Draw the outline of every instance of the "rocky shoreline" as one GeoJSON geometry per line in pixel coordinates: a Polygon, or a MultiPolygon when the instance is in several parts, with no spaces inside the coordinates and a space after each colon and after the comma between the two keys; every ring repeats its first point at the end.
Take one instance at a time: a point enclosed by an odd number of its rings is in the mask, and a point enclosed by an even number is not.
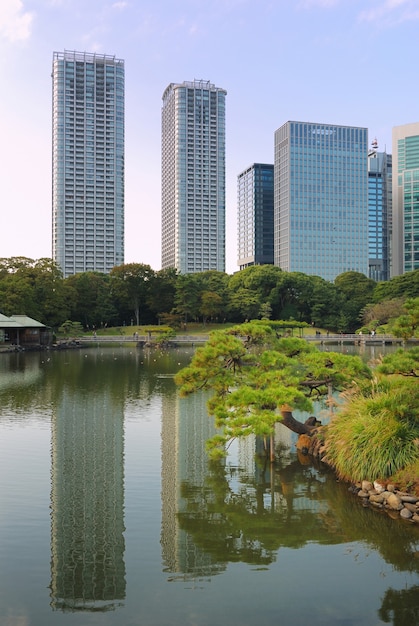
{"type": "MultiPolygon", "coordinates": [[[[419,524],[419,497],[415,495],[399,490],[396,485],[389,482],[363,480],[362,482],[350,482],[349,491],[360,499],[363,506],[371,508],[375,510],[384,512],[394,519],[402,519],[410,522],[419,524]]],[[[309,444],[307,435],[300,435],[297,447],[300,451],[304,450],[311,456],[334,470],[333,466],[327,462],[326,447],[322,441],[314,434],[310,439],[309,444]]]]}
{"type": "Polygon", "coordinates": [[[389,483],[385,485],[377,481],[372,482],[365,480],[360,483],[355,483],[350,486],[349,490],[361,499],[363,506],[367,506],[385,512],[394,519],[403,519],[415,523],[419,523],[419,499],[417,496],[398,490],[394,484],[389,483]]]}

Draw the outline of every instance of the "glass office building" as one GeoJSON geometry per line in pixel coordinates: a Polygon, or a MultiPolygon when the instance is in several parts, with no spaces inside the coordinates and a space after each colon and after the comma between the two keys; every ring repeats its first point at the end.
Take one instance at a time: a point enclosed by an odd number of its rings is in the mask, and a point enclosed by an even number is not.
{"type": "Polygon", "coordinates": [[[273,230],[274,218],[274,165],[255,163],[239,174],[238,179],[237,201],[238,205],[238,264],[241,270],[252,265],[273,264],[274,258],[274,234],[273,230]]]}
{"type": "Polygon", "coordinates": [[[419,123],[413,123],[393,128],[393,140],[392,144],[394,169],[393,180],[393,220],[392,243],[392,276],[419,269],[419,123]]]}
{"type": "Polygon", "coordinates": [[[61,268],[65,277],[79,272],[94,271],[109,273],[112,268],[124,262],[124,61],[108,55],[66,51],[53,53],[52,81],[53,85],[53,150],[52,195],[53,211],[52,256],[61,268]]]}
{"type": "Polygon", "coordinates": [[[392,157],[389,153],[377,151],[375,142],[373,142],[373,148],[368,155],[368,235],[369,257],[369,277],[377,282],[390,279],[390,245],[391,211],[392,157]]]}
{"type": "Polygon", "coordinates": [[[367,167],[368,149],[368,130],[364,128],[302,122],[288,121],[275,132],[274,185],[274,263],[284,270],[302,272],[332,281],[340,274],[347,271],[358,271],[368,276],[368,171],[367,167]]]}
{"type": "Polygon", "coordinates": [[[175,267],[180,273],[192,273],[210,270],[225,271],[225,105],[226,91],[216,87],[208,81],[198,81],[170,84],[163,93],[162,118],[162,268],[175,267]]]}

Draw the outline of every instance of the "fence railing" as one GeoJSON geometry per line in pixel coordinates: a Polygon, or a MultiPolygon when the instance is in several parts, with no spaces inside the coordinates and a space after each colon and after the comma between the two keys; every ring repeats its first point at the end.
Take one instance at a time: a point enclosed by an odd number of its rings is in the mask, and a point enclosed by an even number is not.
{"type": "MultiPolygon", "coordinates": [[[[404,342],[401,338],[397,338],[390,334],[378,334],[372,335],[368,334],[324,334],[303,335],[302,338],[310,342],[329,343],[366,343],[371,344],[400,343],[404,342]]],[[[156,342],[156,338],[145,335],[121,335],[105,336],[101,335],[95,336],[90,335],[76,338],[77,341],[84,343],[141,343],[156,342]]],[[[204,343],[209,340],[209,335],[178,335],[169,340],[175,343],[188,343],[193,344],[200,343],[204,343]]],[[[298,335],[293,336],[298,337],[298,335]]]]}

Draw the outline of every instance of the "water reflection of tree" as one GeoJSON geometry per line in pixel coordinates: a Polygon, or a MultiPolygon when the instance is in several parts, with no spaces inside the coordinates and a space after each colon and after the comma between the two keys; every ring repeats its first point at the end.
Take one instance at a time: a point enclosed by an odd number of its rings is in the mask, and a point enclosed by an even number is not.
{"type": "Polygon", "coordinates": [[[272,480],[269,472],[260,472],[258,479],[253,478],[240,469],[227,467],[220,463],[213,463],[203,485],[192,485],[187,481],[182,485],[181,496],[187,501],[185,510],[178,514],[181,528],[192,534],[195,543],[222,561],[242,561],[253,564],[266,565],[274,561],[279,547],[300,548],[308,541],[315,541],[333,543],[345,540],[337,528],[334,537],[330,534],[328,525],[316,506],[310,502],[320,502],[318,495],[324,477],[317,477],[310,467],[302,466],[297,460],[284,467],[279,467],[272,480]]]}
{"type": "Polygon", "coordinates": [[[381,607],[378,612],[379,618],[386,623],[391,623],[395,626],[411,626],[414,624],[419,624],[419,586],[413,586],[409,589],[396,590],[389,588],[386,592],[381,607]]]}
{"type": "Polygon", "coordinates": [[[378,551],[386,561],[399,570],[412,572],[419,571],[419,562],[414,553],[419,537],[419,529],[403,522],[399,523],[386,515],[364,508],[355,496],[348,493],[348,485],[337,483],[334,474],[323,468],[316,468],[311,465],[302,465],[297,458],[282,466],[278,464],[271,471],[270,464],[261,467],[251,475],[243,469],[213,462],[203,484],[194,485],[187,481],[182,484],[181,495],[185,500],[184,510],[178,514],[180,527],[189,533],[200,548],[222,562],[244,562],[263,566],[275,561],[279,547],[300,548],[308,542],[315,542],[327,545],[357,541],[362,541],[378,551]]]}
{"type": "Polygon", "coordinates": [[[11,382],[0,387],[0,412],[7,407],[26,410],[54,405],[62,395],[64,389],[92,392],[97,388],[106,387],[117,402],[133,399],[148,399],[165,384],[164,377],[173,375],[179,368],[178,362],[186,363],[191,355],[184,351],[171,351],[156,349],[151,350],[104,347],[82,348],[81,349],[33,353],[17,353],[2,355],[4,371],[8,374],[11,382]],[[18,374],[15,382],[13,377],[14,373],[18,374]]]}

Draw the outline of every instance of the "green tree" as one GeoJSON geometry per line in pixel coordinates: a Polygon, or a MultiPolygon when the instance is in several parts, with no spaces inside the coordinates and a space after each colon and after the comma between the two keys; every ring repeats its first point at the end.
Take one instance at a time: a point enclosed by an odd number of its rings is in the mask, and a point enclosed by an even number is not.
{"type": "Polygon", "coordinates": [[[181,395],[186,396],[198,390],[209,389],[213,394],[208,403],[209,413],[214,416],[219,433],[210,442],[212,454],[224,454],[225,447],[234,438],[254,434],[267,439],[272,437],[275,423],[281,421],[284,425],[298,433],[310,433],[314,426],[310,423],[303,424],[293,418],[292,409],[310,411],[312,407],[310,396],[318,396],[329,394],[331,389],[343,389],[352,385],[355,377],[366,378],[370,377],[370,369],[357,357],[332,353],[321,352],[304,340],[295,338],[278,338],[270,326],[260,322],[244,324],[224,331],[213,332],[205,346],[197,350],[189,367],[183,369],[175,379],[180,388],[181,395]]]}
{"type": "Polygon", "coordinates": [[[81,320],[85,328],[98,328],[102,326],[111,326],[113,322],[117,319],[117,312],[114,306],[111,290],[111,279],[109,275],[97,272],[83,272],[68,277],[65,281],[66,285],[72,290],[73,295],[71,303],[71,319],[81,320]]]}
{"type": "Polygon", "coordinates": [[[152,313],[155,315],[156,320],[160,320],[163,314],[170,314],[174,308],[175,304],[176,285],[178,277],[178,271],[174,268],[167,268],[156,272],[151,280],[150,287],[150,291],[148,297],[148,304],[152,313]]]}
{"type": "Polygon", "coordinates": [[[203,285],[202,284],[202,278],[201,274],[180,274],[176,283],[175,306],[175,310],[183,317],[185,325],[188,321],[197,319],[200,314],[201,298],[203,285]]]}
{"type": "Polygon", "coordinates": [[[377,303],[386,300],[397,298],[414,298],[419,296],[419,269],[394,277],[387,281],[378,282],[374,288],[372,302],[377,303]]]}
{"type": "Polygon", "coordinates": [[[377,327],[388,323],[390,319],[395,318],[403,314],[403,310],[404,298],[400,297],[396,298],[384,300],[375,304],[371,303],[366,305],[362,312],[362,320],[364,324],[373,329],[377,327]]]}
{"type": "Polygon", "coordinates": [[[361,318],[361,313],[367,304],[371,301],[376,283],[360,272],[352,271],[348,271],[337,276],[334,282],[339,293],[343,296],[342,300],[341,309],[340,330],[347,332],[354,332],[359,326],[359,322],[361,318]]]}
{"type": "Polygon", "coordinates": [[[406,341],[419,334],[419,297],[407,299],[404,305],[405,314],[401,315],[390,322],[390,327],[393,334],[397,337],[401,337],[406,341]]]}
{"type": "Polygon", "coordinates": [[[282,278],[283,273],[280,268],[272,265],[263,265],[259,266],[251,266],[232,275],[228,281],[228,293],[230,317],[238,321],[248,319],[257,318],[260,314],[261,307],[267,302],[272,307],[271,296],[272,292],[278,283],[282,278]]]}
{"type": "Polygon", "coordinates": [[[282,320],[293,319],[310,322],[312,317],[311,308],[311,300],[313,295],[314,285],[314,278],[306,275],[300,272],[282,272],[278,277],[277,283],[271,292],[269,300],[273,310],[273,319],[280,319],[282,320]]]}
{"type": "Polygon", "coordinates": [[[201,304],[201,314],[204,319],[209,317],[215,320],[224,320],[227,314],[228,290],[228,285],[229,277],[226,273],[214,270],[210,270],[200,274],[202,281],[201,304]],[[213,302],[210,301],[212,297],[208,294],[213,294],[214,298],[213,302]]]}
{"type": "Polygon", "coordinates": [[[228,309],[232,319],[243,321],[251,319],[256,319],[259,315],[263,303],[262,303],[260,295],[250,288],[240,287],[235,291],[230,292],[228,309]]]}
{"type": "Polygon", "coordinates": [[[311,276],[312,286],[312,293],[309,301],[310,311],[310,317],[309,321],[313,322],[316,326],[325,328],[336,331],[339,330],[339,322],[342,305],[342,297],[338,290],[334,284],[319,277],[311,276]]]}
{"type": "Polygon", "coordinates": [[[200,311],[203,317],[204,325],[208,319],[216,318],[221,315],[223,311],[223,300],[221,296],[214,292],[210,291],[204,291],[201,296],[201,302],[200,311]]]}
{"type": "Polygon", "coordinates": [[[28,277],[20,274],[6,274],[0,281],[0,295],[1,311],[4,315],[9,316],[16,314],[25,314],[41,321],[41,310],[40,303],[36,302],[33,287],[28,277]]]}
{"type": "Polygon", "coordinates": [[[68,316],[68,294],[63,282],[61,271],[55,262],[48,258],[35,260],[24,257],[13,257],[9,259],[0,259],[0,291],[3,313],[7,315],[24,314],[36,319],[49,326],[56,327],[68,316]]]}
{"type": "Polygon", "coordinates": [[[145,322],[146,312],[148,305],[147,303],[149,298],[151,281],[155,274],[151,267],[145,264],[132,263],[130,264],[123,264],[119,266],[115,266],[110,272],[112,293],[118,302],[134,315],[136,324],[139,325],[141,321],[145,322]]]}
{"type": "Polygon", "coordinates": [[[381,359],[381,361],[377,367],[377,372],[387,375],[399,375],[405,377],[419,378],[419,347],[416,346],[408,350],[399,349],[393,353],[387,355],[381,359]]]}
{"type": "Polygon", "coordinates": [[[59,332],[67,336],[68,338],[73,337],[77,337],[83,334],[83,326],[80,322],[76,321],[67,320],[58,328],[59,332]]]}

